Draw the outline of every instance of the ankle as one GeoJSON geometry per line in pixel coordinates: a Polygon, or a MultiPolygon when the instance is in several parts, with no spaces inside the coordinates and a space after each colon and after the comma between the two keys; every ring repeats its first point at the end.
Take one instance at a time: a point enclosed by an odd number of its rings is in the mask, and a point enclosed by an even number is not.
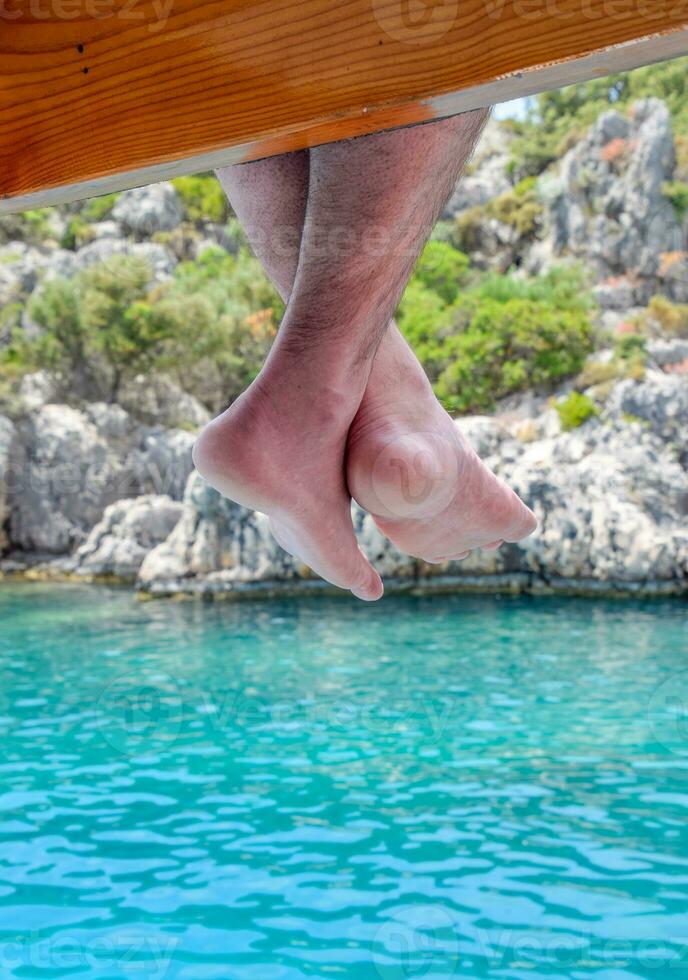
{"type": "Polygon", "coordinates": [[[301,427],[347,430],[361,403],[365,390],[366,377],[319,364],[306,353],[299,358],[293,356],[291,352],[279,351],[271,355],[249,390],[252,399],[261,400],[269,405],[273,414],[287,418],[293,426],[296,422],[301,427]]]}

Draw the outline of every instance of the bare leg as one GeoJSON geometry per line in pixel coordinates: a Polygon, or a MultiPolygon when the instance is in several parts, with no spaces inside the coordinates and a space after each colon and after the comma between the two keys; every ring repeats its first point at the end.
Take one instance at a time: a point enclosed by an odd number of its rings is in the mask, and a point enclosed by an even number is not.
{"type": "MultiPolygon", "coordinates": [[[[343,438],[362,396],[374,353],[414,261],[479,129],[480,113],[439,124],[313,151],[310,164],[311,188],[296,285],[280,336],[257,384],[201,437],[196,455],[200,470],[227,495],[272,514],[277,539],[326,577],[368,599],[380,595],[379,579],[355,548],[343,475],[343,438]],[[361,247],[371,225],[393,246],[371,251],[361,247]],[[296,475],[301,478],[286,488],[281,477],[296,475]],[[273,454],[259,456],[268,441],[273,454]],[[309,366],[300,365],[301,357],[308,357],[309,366]],[[318,426],[317,405],[323,412],[318,426]],[[315,439],[304,445],[305,434],[315,439]]],[[[295,154],[268,179],[271,164],[255,165],[255,173],[245,175],[242,194],[230,193],[242,218],[241,198],[250,203],[252,190],[265,200],[266,183],[290,188],[287,225],[296,224],[303,205],[304,157],[295,154]],[[291,178],[301,173],[301,191],[295,194],[291,178]]],[[[417,362],[397,333],[384,346],[379,359],[394,371],[394,384],[404,377],[429,403],[423,414],[431,424],[429,406],[439,411],[417,362]]],[[[380,427],[371,411],[358,428],[355,452],[363,461],[372,449],[389,457],[389,442],[399,443],[400,428],[380,427]]],[[[415,437],[401,447],[415,477],[420,457],[424,488],[428,482],[424,464],[448,449],[442,436],[419,443],[415,437]]],[[[281,259],[272,274],[284,295],[295,263],[280,237],[280,250],[263,241],[256,250],[266,263],[281,259]]],[[[376,465],[374,486],[394,518],[398,511],[393,489],[386,485],[385,466],[376,465]]],[[[521,508],[529,524],[533,520],[510,491],[509,508],[521,508]]],[[[400,464],[398,445],[390,469],[397,476],[400,464]]],[[[402,481],[402,504],[408,504],[407,478],[402,481]]],[[[449,451],[470,455],[463,446],[449,445],[449,451]]],[[[403,513],[402,530],[414,523],[403,513]]],[[[430,493],[436,513],[438,493],[430,493]]],[[[386,386],[390,379],[384,372],[380,376],[386,386]]]]}
{"type": "MultiPolygon", "coordinates": [[[[349,487],[358,501],[374,515],[379,525],[402,549],[431,561],[457,556],[475,547],[491,548],[503,540],[517,540],[534,530],[534,519],[518,498],[477,459],[457,428],[438,403],[416,357],[392,321],[378,349],[363,399],[350,429],[347,470],[349,487]]],[[[218,174],[255,251],[282,297],[289,299],[296,272],[308,193],[308,152],[304,151],[222,170],[218,174]]]]}
{"type": "Polygon", "coordinates": [[[234,500],[269,514],[277,541],[324,577],[363,598],[376,599],[382,592],[380,579],[357,547],[352,527],[344,461],[348,430],[361,402],[376,351],[416,259],[482,125],[485,113],[476,112],[428,125],[317,148],[310,152],[308,203],[296,279],[279,335],[259,377],[244,395],[200,435],[194,456],[199,470],[218,489],[234,500]]]}

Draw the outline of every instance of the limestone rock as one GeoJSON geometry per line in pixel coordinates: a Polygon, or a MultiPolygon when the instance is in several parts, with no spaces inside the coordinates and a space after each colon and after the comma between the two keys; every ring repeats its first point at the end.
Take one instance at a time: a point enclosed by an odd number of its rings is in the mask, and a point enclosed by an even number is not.
{"type": "Polygon", "coordinates": [[[151,284],[163,282],[171,277],[174,271],[176,261],[172,253],[161,244],[146,242],[135,243],[119,238],[102,238],[90,243],[82,248],[75,254],[74,265],[74,271],[79,272],[98,264],[107,264],[115,256],[124,255],[143,259],[150,267],[152,276],[151,284]]]}
{"type": "Polygon", "coordinates": [[[8,543],[5,527],[9,515],[8,486],[10,479],[11,457],[11,449],[15,434],[15,428],[11,421],[4,416],[0,416],[0,554],[4,551],[8,543]]]}
{"type": "Polygon", "coordinates": [[[196,430],[205,425],[210,419],[210,414],[198,399],[182,390],[170,379],[162,375],[147,376],[141,375],[124,384],[117,401],[134,416],[145,423],[173,428],[184,427],[196,430]]]}
{"type": "Polygon", "coordinates": [[[170,183],[158,183],[126,191],[121,194],[112,212],[112,219],[120,224],[128,232],[140,237],[148,236],[161,231],[171,231],[179,225],[182,219],[182,211],[175,188],[170,183]]]}
{"type": "Polygon", "coordinates": [[[67,554],[81,543],[100,520],[106,507],[118,500],[142,494],[163,494],[179,501],[192,466],[191,453],[194,438],[189,432],[138,425],[121,406],[92,403],[82,410],[63,405],[45,404],[29,414],[18,424],[12,459],[13,477],[9,503],[11,510],[9,526],[11,543],[22,551],[67,554]]]}
{"type": "Polygon", "coordinates": [[[646,348],[649,356],[657,365],[664,367],[682,363],[688,360],[688,339],[677,339],[672,340],[658,339],[650,340],[647,344],[646,348]]]}
{"type": "MultiPolygon", "coordinates": [[[[220,592],[239,584],[262,582],[294,582],[301,578],[312,579],[313,575],[304,565],[283,551],[270,534],[267,517],[227,500],[206,484],[198,473],[192,473],[186,488],[182,517],[167,540],[156,548],[145,559],[139,572],[139,586],[149,591],[166,593],[182,591],[220,592]]],[[[353,513],[354,524],[360,543],[382,574],[395,577],[413,575],[416,563],[411,557],[400,554],[380,533],[369,516],[355,506],[353,513]]]]}
{"type": "Polygon", "coordinates": [[[688,378],[684,375],[674,375],[657,372],[648,372],[645,379],[641,382],[626,380],[615,386],[605,406],[606,414],[611,417],[624,418],[635,418],[641,420],[661,439],[679,441],[683,449],[686,450],[686,433],[688,429],[688,378]]]}
{"type": "Polygon", "coordinates": [[[279,547],[269,531],[267,518],[222,497],[195,472],[190,477],[186,487],[182,517],[169,538],[147,556],[140,569],[139,582],[145,588],[176,590],[183,581],[206,577],[210,586],[222,582],[276,580],[292,579],[297,575],[297,563],[279,547]]]}
{"type": "Polygon", "coordinates": [[[127,467],[131,475],[132,492],[162,494],[178,501],[182,499],[188,478],[193,469],[192,452],[195,437],[192,433],[182,430],[142,426],[137,428],[135,441],[127,457],[127,467]]]}
{"type": "Polygon", "coordinates": [[[20,449],[16,458],[13,486],[10,536],[13,543],[23,550],[60,554],[69,551],[98,521],[105,506],[117,497],[113,488],[120,476],[122,468],[109,452],[108,445],[95,426],[83,413],[64,405],[45,405],[19,424],[20,449]]]}
{"type": "Polygon", "coordinates": [[[47,371],[39,371],[25,375],[19,384],[18,395],[19,400],[25,411],[32,411],[54,401],[58,387],[54,378],[47,371]]]}
{"type": "Polygon", "coordinates": [[[469,208],[487,203],[491,199],[509,190],[511,185],[508,177],[507,166],[509,159],[509,149],[512,138],[509,132],[492,118],[487,124],[479,142],[467,173],[458,183],[443,212],[443,218],[453,218],[469,208]]]}
{"type": "MultiPolygon", "coordinates": [[[[660,99],[644,99],[633,106],[629,117],[612,110],[600,116],[586,135],[563,157],[557,174],[549,173],[539,180],[538,188],[546,207],[545,236],[552,265],[562,255],[582,260],[595,271],[599,284],[595,294],[603,307],[617,309],[645,303],[663,286],[663,278],[669,277],[666,256],[685,248],[685,238],[673,207],[663,194],[663,185],[674,177],[675,155],[671,119],[666,105],[660,99]]],[[[672,283],[670,294],[682,293],[684,278],[680,261],[671,275],[672,283]]],[[[548,251],[539,243],[543,257],[548,251]]]]}
{"type": "MultiPolygon", "coordinates": [[[[680,458],[681,436],[688,422],[688,380],[651,370],[644,382],[617,382],[600,418],[593,418],[574,431],[562,432],[557,414],[545,402],[539,414],[527,420],[513,406],[504,418],[471,417],[458,423],[491,468],[504,478],[534,510],[540,523],[533,537],[492,552],[475,552],[467,561],[428,566],[398,552],[381,534],[370,517],[354,507],[353,518],[359,541],[384,578],[429,581],[449,575],[472,586],[488,581],[595,583],[600,587],[654,588],[654,582],[680,589],[688,576],[688,473],[680,458]]],[[[221,592],[249,582],[295,582],[308,572],[280,550],[269,535],[266,519],[221,498],[194,473],[187,484],[182,517],[169,538],[144,559],[139,584],[149,592],[221,592]]]]}
{"type": "Polygon", "coordinates": [[[101,520],[94,528],[74,556],[74,571],[80,575],[112,576],[126,580],[134,580],[146,555],[169,536],[181,517],[182,505],[166,496],[144,495],[136,498],[121,500],[107,507],[101,520]]]}

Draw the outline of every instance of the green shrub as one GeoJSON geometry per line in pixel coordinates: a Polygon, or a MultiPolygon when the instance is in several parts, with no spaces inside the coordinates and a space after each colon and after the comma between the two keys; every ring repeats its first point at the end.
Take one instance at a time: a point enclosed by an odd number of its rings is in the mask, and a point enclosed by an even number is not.
{"type": "Polygon", "coordinates": [[[619,366],[619,372],[621,376],[641,381],[644,376],[647,357],[646,347],[647,339],[642,332],[624,334],[614,338],[614,360],[619,366]]]}
{"type": "Polygon", "coordinates": [[[538,201],[535,188],[536,177],[527,177],[522,180],[511,190],[489,201],[485,207],[486,214],[516,229],[520,238],[531,236],[536,230],[543,211],[542,204],[538,201]]]}
{"type": "Polygon", "coordinates": [[[219,411],[240,394],[257,375],[273,341],[284,307],[257,260],[244,248],[234,257],[217,248],[210,248],[195,261],[180,264],[173,282],[164,289],[155,306],[157,313],[167,320],[170,337],[158,361],[158,367],[175,378],[182,387],[198,397],[213,411],[219,411]]]}
{"type": "Polygon", "coordinates": [[[68,220],[60,242],[61,247],[70,250],[76,250],[94,239],[94,233],[91,227],[84,219],[81,214],[71,216],[68,220]]]}
{"type": "Polygon", "coordinates": [[[85,221],[98,222],[103,220],[110,215],[120,195],[117,193],[111,193],[91,199],[85,203],[81,211],[81,216],[85,221]]]}
{"type": "Polygon", "coordinates": [[[123,380],[127,377],[151,368],[164,337],[149,316],[149,307],[145,302],[151,270],[141,259],[115,255],[108,263],[90,268],[70,280],[58,279],[49,281],[31,302],[29,308],[30,315],[44,331],[35,342],[16,338],[13,347],[15,361],[26,369],[44,368],[67,380],[76,379],[79,388],[90,396],[116,398],[123,380]]]}
{"type": "Polygon", "coordinates": [[[39,242],[49,237],[51,233],[51,224],[52,208],[42,208],[23,212],[23,217],[28,227],[28,234],[31,239],[39,242]]]}
{"type": "Polygon", "coordinates": [[[559,416],[562,428],[567,431],[577,428],[589,419],[599,414],[597,407],[591,398],[577,391],[573,391],[564,399],[556,402],[554,406],[559,416]]]}
{"type": "Polygon", "coordinates": [[[397,312],[397,319],[400,327],[433,382],[446,365],[445,346],[448,332],[445,327],[449,319],[449,307],[441,301],[439,296],[425,287],[417,279],[412,278],[405,292],[397,312]]]}
{"type": "Polygon", "coordinates": [[[482,205],[476,205],[461,213],[454,222],[451,244],[456,248],[469,254],[480,249],[482,229],[487,219],[486,207],[482,205]]]}
{"type": "Polygon", "coordinates": [[[469,261],[468,257],[445,242],[430,241],[425,247],[414,269],[414,279],[426,289],[435,293],[444,304],[451,304],[458,296],[460,288],[467,280],[469,261]]]}
{"type": "Polygon", "coordinates": [[[588,311],[594,306],[587,288],[584,269],[576,265],[556,267],[541,276],[533,277],[500,274],[489,271],[475,288],[480,300],[493,299],[499,302],[506,302],[511,299],[526,299],[551,305],[560,309],[574,311],[588,311]]]}
{"type": "Polygon", "coordinates": [[[179,264],[174,279],[149,292],[150,268],[139,259],[119,255],[68,280],[58,279],[46,283],[30,303],[30,314],[44,332],[38,339],[30,341],[10,323],[11,340],[2,359],[2,375],[7,378],[43,367],[61,378],[66,390],[89,397],[115,399],[125,381],[142,372],[166,372],[184,389],[200,398],[217,412],[239,395],[258,373],[272,342],[283,307],[255,258],[244,249],[236,258],[219,249],[208,249],[198,260],[179,264]]]}
{"type": "Polygon", "coordinates": [[[47,208],[30,210],[17,214],[0,216],[0,244],[16,240],[40,243],[52,236],[51,220],[53,209],[47,208]]]}
{"type": "Polygon", "coordinates": [[[579,269],[572,267],[551,270],[547,275],[531,279],[522,276],[489,274],[462,289],[461,282],[470,280],[464,257],[451,256],[451,247],[443,243],[431,243],[427,257],[419,261],[397,311],[399,326],[420,359],[438,395],[449,410],[463,412],[491,409],[498,398],[533,385],[548,385],[566,376],[579,372],[591,347],[592,329],[589,312],[592,304],[579,269]],[[452,277],[436,279],[428,270],[452,268],[452,277]]]}
{"type": "Polygon", "coordinates": [[[547,385],[579,371],[590,348],[591,326],[587,313],[556,309],[543,302],[517,298],[501,303],[494,300],[481,300],[475,295],[465,295],[451,308],[450,322],[454,329],[442,345],[445,365],[436,381],[435,391],[450,409],[462,412],[492,409],[499,398],[530,387],[547,385]]]}
{"type": "Polygon", "coordinates": [[[210,174],[203,174],[176,178],[171,181],[179,196],[186,211],[187,217],[193,222],[211,221],[220,223],[226,221],[230,212],[227,198],[219,182],[215,176],[210,174]]]}
{"type": "Polygon", "coordinates": [[[483,229],[487,219],[495,219],[515,229],[520,239],[531,237],[537,229],[544,210],[542,205],[538,199],[535,187],[537,178],[526,178],[518,183],[515,187],[482,205],[477,205],[462,212],[452,224],[445,222],[442,231],[444,238],[456,248],[469,254],[480,249],[483,229]]]}
{"type": "Polygon", "coordinates": [[[683,338],[688,339],[688,304],[676,304],[662,296],[657,295],[651,300],[646,314],[649,319],[658,325],[663,332],[671,337],[683,338]]]}
{"type": "Polygon", "coordinates": [[[665,182],[662,187],[662,193],[671,203],[675,209],[678,220],[682,222],[688,211],[688,182],[675,180],[670,182],[665,182]]]}
{"type": "Polygon", "coordinates": [[[617,362],[613,360],[604,362],[596,361],[589,361],[585,363],[582,370],[575,380],[576,389],[582,391],[589,388],[604,384],[615,380],[623,375],[617,362]]]}

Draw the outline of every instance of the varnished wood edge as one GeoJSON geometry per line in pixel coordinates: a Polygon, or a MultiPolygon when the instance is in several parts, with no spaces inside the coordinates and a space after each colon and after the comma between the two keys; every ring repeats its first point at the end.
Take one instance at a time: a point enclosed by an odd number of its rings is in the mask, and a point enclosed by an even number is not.
{"type": "Polygon", "coordinates": [[[80,200],[176,177],[249,161],[272,155],[451,115],[526,96],[688,54],[688,27],[647,36],[583,56],[508,74],[483,84],[408,104],[368,107],[331,119],[309,120],[299,127],[266,135],[264,139],[205,152],[151,165],[132,171],[109,174],[93,179],[59,186],[0,200],[0,215],[80,200]]]}

